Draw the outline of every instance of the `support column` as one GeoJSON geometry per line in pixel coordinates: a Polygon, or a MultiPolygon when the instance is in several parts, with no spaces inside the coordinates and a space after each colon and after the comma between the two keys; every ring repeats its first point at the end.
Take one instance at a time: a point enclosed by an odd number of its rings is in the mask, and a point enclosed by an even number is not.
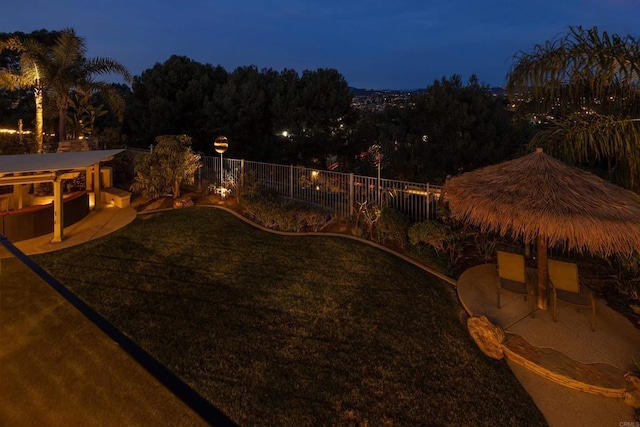
{"type": "Polygon", "coordinates": [[[101,204],[101,186],[100,167],[100,163],[97,163],[92,166],[93,172],[93,186],[95,197],[95,207],[98,208],[101,204]]]}
{"type": "Polygon", "coordinates": [[[94,182],[93,177],[93,167],[88,167],[86,170],[85,175],[85,179],[86,183],[85,187],[87,191],[92,191],[94,190],[93,186],[94,182]]]}
{"type": "Polygon", "coordinates": [[[12,206],[8,207],[11,209],[20,209],[24,206],[23,205],[22,184],[14,184],[13,187],[13,202],[12,206]]]}
{"type": "Polygon", "coordinates": [[[29,194],[28,193],[28,189],[27,185],[21,183],[19,191],[18,204],[18,209],[22,209],[24,207],[28,204],[26,200],[28,201],[29,194]]]}
{"type": "Polygon", "coordinates": [[[538,235],[536,244],[537,260],[538,287],[537,292],[537,304],[539,309],[547,310],[548,288],[548,273],[547,250],[547,241],[546,236],[538,235]]]}
{"type": "Polygon", "coordinates": [[[54,230],[52,242],[61,242],[64,237],[63,228],[64,230],[64,210],[63,199],[62,178],[58,177],[53,181],[53,191],[54,195],[53,199],[54,221],[54,230]]]}

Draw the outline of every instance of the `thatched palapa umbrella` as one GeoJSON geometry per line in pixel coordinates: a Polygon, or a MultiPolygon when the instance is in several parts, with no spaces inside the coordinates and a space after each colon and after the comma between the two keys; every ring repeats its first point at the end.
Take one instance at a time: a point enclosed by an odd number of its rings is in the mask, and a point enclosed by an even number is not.
{"type": "Polygon", "coordinates": [[[462,174],[447,181],[444,190],[444,200],[448,203],[452,218],[480,227],[481,231],[497,233],[523,239],[525,243],[536,241],[538,261],[538,308],[546,309],[547,304],[547,247],[558,245],[564,249],[608,256],[617,253],[632,255],[635,251],[640,252],[640,196],[605,181],[593,174],[567,165],[547,154],[539,148],[535,152],[516,159],[462,174]]]}

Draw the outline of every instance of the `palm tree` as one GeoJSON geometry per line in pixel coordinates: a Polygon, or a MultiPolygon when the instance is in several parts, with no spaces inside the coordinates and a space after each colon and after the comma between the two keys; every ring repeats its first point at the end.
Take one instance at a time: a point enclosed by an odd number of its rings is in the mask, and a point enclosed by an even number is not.
{"type": "Polygon", "coordinates": [[[45,61],[46,55],[46,48],[34,39],[26,38],[12,37],[5,41],[0,41],[0,51],[4,49],[12,50],[20,55],[20,63],[18,69],[0,69],[0,86],[9,90],[24,89],[29,89],[33,90],[35,101],[36,116],[35,125],[36,126],[35,133],[39,153],[43,151],[43,95],[44,91],[43,78],[43,69],[42,65],[45,61]]]}
{"type": "Polygon", "coordinates": [[[128,81],[132,79],[126,68],[115,60],[107,58],[86,58],[86,44],[85,39],[76,35],[74,29],[65,29],[57,39],[52,49],[52,54],[47,63],[47,70],[50,77],[48,84],[49,91],[56,104],[59,115],[59,130],[58,135],[60,139],[66,138],[66,120],[67,112],[72,101],[71,94],[72,90],[77,89],[83,92],[101,92],[121,119],[124,108],[123,101],[118,92],[109,84],[93,80],[96,75],[119,73],[128,81]]]}
{"type": "Polygon", "coordinates": [[[93,80],[96,75],[116,73],[122,75],[127,82],[132,79],[126,68],[116,61],[108,58],[86,58],[87,49],[85,39],[76,35],[75,30],[68,28],[62,30],[51,46],[45,46],[31,39],[14,37],[3,43],[0,47],[16,51],[20,56],[20,71],[12,74],[26,76],[21,85],[33,88],[36,99],[36,128],[39,148],[42,152],[42,106],[43,94],[54,102],[59,116],[59,126],[58,137],[60,141],[66,138],[66,120],[67,112],[72,101],[71,92],[76,89],[86,92],[101,92],[119,118],[122,118],[124,102],[116,89],[106,83],[93,80]]]}
{"type": "Polygon", "coordinates": [[[531,52],[519,52],[514,57],[514,63],[507,77],[507,88],[511,99],[522,107],[529,106],[543,124],[540,130],[531,141],[532,146],[543,147],[552,154],[571,163],[587,164],[607,168],[611,180],[636,191],[640,190],[640,46],[638,41],[630,36],[623,37],[598,32],[596,26],[588,30],[578,27],[570,27],[567,33],[541,45],[536,45],[531,52]]]}

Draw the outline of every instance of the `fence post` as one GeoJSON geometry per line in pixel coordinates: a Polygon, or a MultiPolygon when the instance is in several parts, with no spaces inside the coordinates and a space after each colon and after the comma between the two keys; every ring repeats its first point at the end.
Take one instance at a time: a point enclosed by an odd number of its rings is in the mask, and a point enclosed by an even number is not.
{"type": "Polygon", "coordinates": [[[289,197],[292,198],[293,198],[293,165],[290,165],[289,182],[289,197]]]}
{"type": "Polygon", "coordinates": [[[431,196],[429,183],[427,183],[427,195],[426,199],[427,203],[426,219],[429,220],[431,220],[430,210],[431,204],[431,196]]]}
{"type": "Polygon", "coordinates": [[[240,175],[240,188],[243,189],[244,189],[244,159],[241,159],[241,165],[240,170],[241,168],[240,175]]]}
{"type": "Polygon", "coordinates": [[[350,172],[349,177],[349,215],[351,216],[355,214],[354,205],[354,174],[350,172]]]}

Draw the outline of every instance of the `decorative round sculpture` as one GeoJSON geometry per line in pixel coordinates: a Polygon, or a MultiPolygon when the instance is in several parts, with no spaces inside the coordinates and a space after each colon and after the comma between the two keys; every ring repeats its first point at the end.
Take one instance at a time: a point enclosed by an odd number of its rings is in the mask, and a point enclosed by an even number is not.
{"type": "Polygon", "coordinates": [[[214,144],[214,148],[217,153],[222,154],[228,149],[228,141],[227,137],[223,136],[219,136],[215,139],[214,144]]]}

